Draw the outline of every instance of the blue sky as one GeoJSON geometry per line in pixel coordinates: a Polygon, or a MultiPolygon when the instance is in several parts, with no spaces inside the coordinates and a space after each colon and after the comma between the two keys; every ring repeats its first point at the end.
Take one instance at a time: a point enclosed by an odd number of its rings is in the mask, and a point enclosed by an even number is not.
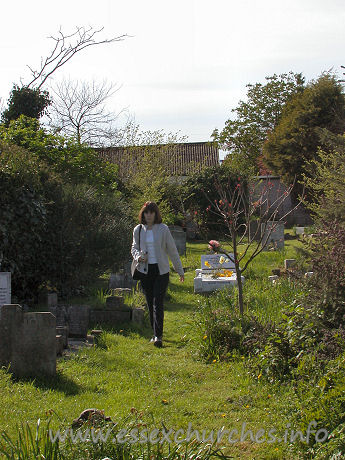
{"type": "Polygon", "coordinates": [[[209,140],[214,128],[222,128],[231,111],[246,94],[246,83],[265,82],[265,76],[292,71],[303,73],[307,80],[316,78],[324,71],[332,68],[340,74],[340,65],[345,65],[343,50],[345,39],[345,6],[343,0],[274,0],[215,0],[211,2],[204,0],[129,0],[121,2],[112,0],[82,0],[52,2],[39,0],[29,2],[21,0],[15,2],[5,2],[2,6],[2,23],[0,28],[2,65],[0,75],[0,96],[5,103],[14,82],[28,82],[30,76],[26,64],[38,69],[41,56],[47,56],[54,42],[46,37],[57,35],[60,25],[65,33],[72,33],[76,26],[105,27],[99,38],[107,38],[127,34],[131,36],[120,42],[88,48],[74,58],[53,76],[56,81],[66,78],[101,81],[105,79],[121,87],[109,101],[109,109],[118,112],[123,109],[145,130],[163,129],[167,132],[180,132],[192,142],[209,140]]]}

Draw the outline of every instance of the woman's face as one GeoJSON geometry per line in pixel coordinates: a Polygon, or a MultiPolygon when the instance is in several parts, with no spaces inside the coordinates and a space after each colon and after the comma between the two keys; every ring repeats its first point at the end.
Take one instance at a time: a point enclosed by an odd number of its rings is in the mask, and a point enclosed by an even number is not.
{"type": "Polygon", "coordinates": [[[150,225],[152,225],[154,223],[155,217],[155,212],[152,212],[148,210],[144,212],[145,219],[147,224],[150,225]]]}

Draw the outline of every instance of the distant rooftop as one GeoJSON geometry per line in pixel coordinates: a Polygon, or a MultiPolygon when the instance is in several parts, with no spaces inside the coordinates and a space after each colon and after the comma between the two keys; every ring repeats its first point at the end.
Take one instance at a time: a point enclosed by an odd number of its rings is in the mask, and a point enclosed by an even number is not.
{"type": "Polygon", "coordinates": [[[96,149],[100,157],[119,166],[119,173],[120,177],[126,177],[130,168],[140,170],[139,165],[140,160],[142,159],[146,152],[157,151],[162,151],[165,165],[169,174],[173,176],[187,176],[196,171],[200,171],[204,166],[209,167],[219,165],[219,153],[218,148],[211,142],[196,142],[192,143],[164,144],[154,146],[114,147],[96,149]]]}

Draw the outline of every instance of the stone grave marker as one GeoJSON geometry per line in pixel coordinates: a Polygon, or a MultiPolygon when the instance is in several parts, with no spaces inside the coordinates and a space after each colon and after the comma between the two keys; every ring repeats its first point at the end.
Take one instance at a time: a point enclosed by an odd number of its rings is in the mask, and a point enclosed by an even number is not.
{"type": "Polygon", "coordinates": [[[11,272],[0,272],[0,312],[1,310],[2,305],[7,304],[11,304],[11,272]]]}
{"type": "Polygon", "coordinates": [[[264,246],[267,251],[272,244],[278,249],[284,249],[284,222],[277,222],[270,221],[261,224],[261,233],[263,237],[261,245],[264,246]],[[269,231],[274,228],[269,236],[269,231]]]}
{"type": "Polygon", "coordinates": [[[0,321],[0,365],[3,366],[10,364],[10,370],[16,377],[29,376],[40,376],[43,374],[54,376],[56,372],[56,319],[54,315],[49,312],[33,312],[25,313],[20,305],[14,304],[4,304],[2,307],[0,321]]]}
{"type": "MultiPolygon", "coordinates": [[[[219,289],[223,289],[232,286],[237,285],[237,278],[235,270],[235,264],[230,258],[225,255],[219,254],[213,254],[209,255],[201,255],[201,269],[196,269],[196,275],[194,279],[194,293],[205,293],[214,291],[219,289]],[[212,278],[212,274],[223,269],[230,270],[233,272],[231,276],[215,278],[212,278]],[[226,262],[220,263],[221,257],[229,260],[226,262]]],[[[233,259],[234,259],[233,253],[228,255],[233,259]]],[[[245,279],[242,275],[242,283],[245,279]]]]}

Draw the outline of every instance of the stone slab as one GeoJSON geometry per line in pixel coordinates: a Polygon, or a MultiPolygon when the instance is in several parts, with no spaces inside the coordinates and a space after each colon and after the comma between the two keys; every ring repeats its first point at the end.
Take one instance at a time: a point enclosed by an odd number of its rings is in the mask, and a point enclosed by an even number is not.
{"type": "Polygon", "coordinates": [[[0,272],[0,312],[1,310],[1,306],[5,304],[11,304],[11,272],[0,272]]]}
{"type": "MultiPolygon", "coordinates": [[[[211,292],[222,289],[225,289],[229,287],[233,287],[237,285],[237,278],[235,274],[231,277],[224,277],[216,279],[208,279],[199,275],[198,277],[194,278],[194,293],[206,293],[211,292]]],[[[241,279],[243,284],[245,282],[245,278],[242,275],[241,279]]]]}
{"type": "Polygon", "coordinates": [[[132,311],[132,319],[133,323],[140,325],[143,325],[144,323],[145,312],[144,309],[138,308],[134,308],[132,311]]]}
{"type": "Polygon", "coordinates": [[[115,288],[113,291],[115,296],[119,296],[132,295],[132,289],[128,288],[115,288]]]}
{"type": "Polygon", "coordinates": [[[89,319],[90,309],[89,305],[70,305],[68,309],[69,319],[68,317],[69,331],[69,337],[82,337],[86,338],[89,323],[89,319]]]}
{"type": "Polygon", "coordinates": [[[61,356],[63,352],[64,346],[63,336],[61,335],[56,335],[56,354],[60,356],[61,356]]]}
{"type": "Polygon", "coordinates": [[[25,313],[20,305],[7,304],[2,306],[0,322],[0,364],[5,366],[10,365],[9,369],[16,377],[48,375],[53,377],[56,373],[56,319],[54,315],[49,312],[33,312],[25,313]]]}
{"type": "Polygon", "coordinates": [[[272,245],[278,249],[284,249],[284,222],[273,222],[269,221],[261,224],[261,233],[263,236],[262,243],[261,243],[265,250],[269,250],[272,245]],[[268,233],[271,231],[271,234],[268,233]]]}
{"type": "Polygon", "coordinates": [[[296,259],[285,259],[284,261],[284,265],[285,269],[289,269],[290,268],[296,264],[296,259]]]}
{"type": "Polygon", "coordinates": [[[117,327],[119,323],[131,321],[131,310],[127,311],[105,310],[90,310],[90,324],[106,324],[115,327],[117,327]]]}
{"type": "Polygon", "coordinates": [[[66,348],[67,348],[68,344],[68,328],[65,326],[56,326],[56,333],[57,335],[61,335],[63,339],[63,347],[66,348]]]}
{"type": "MultiPolygon", "coordinates": [[[[212,254],[208,255],[201,255],[201,268],[202,270],[223,269],[233,269],[235,268],[235,264],[225,255],[221,254],[212,254]],[[229,259],[229,261],[222,264],[221,265],[219,261],[222,256],[226,259],[229,259]],[[211,267],[206,266],[204,262],[208,262],[211,266],[211,267]]],[[[233,253],[229,253],[229,256],[233,258],[234,260],[234,256],[233,253]]]]}
{"type": "Polygon", "coordinates": [[[295,229],[296,235],[303,235],[305,232],[305,227],[296,227],[295,229]]]}
{"type": "Polygon", "coordinates": [[[58,304],[58,300],[57,293],[48,293],[47,296],[47,303],[48,307],[53,306],[58,304]]]}
{"type": "Polygon", "coordinates": [[[124,300],[123,296],[117,295],[113,296],[110,296],[106,298],[106,307],[108,310],[125,311],[130,311],[130,309],[128,306],[124,304],[124,300]]]}
{"type": "Polygon", "coordinates": [[[122,272],[114,273],[111,274],[109,280],[109,289],[124,288],[131,288],[136,286],[137,284],[137,280],[133,280],[133,279],[130,272],[128,273],[127,271],[123,270],[122,272]]]}

